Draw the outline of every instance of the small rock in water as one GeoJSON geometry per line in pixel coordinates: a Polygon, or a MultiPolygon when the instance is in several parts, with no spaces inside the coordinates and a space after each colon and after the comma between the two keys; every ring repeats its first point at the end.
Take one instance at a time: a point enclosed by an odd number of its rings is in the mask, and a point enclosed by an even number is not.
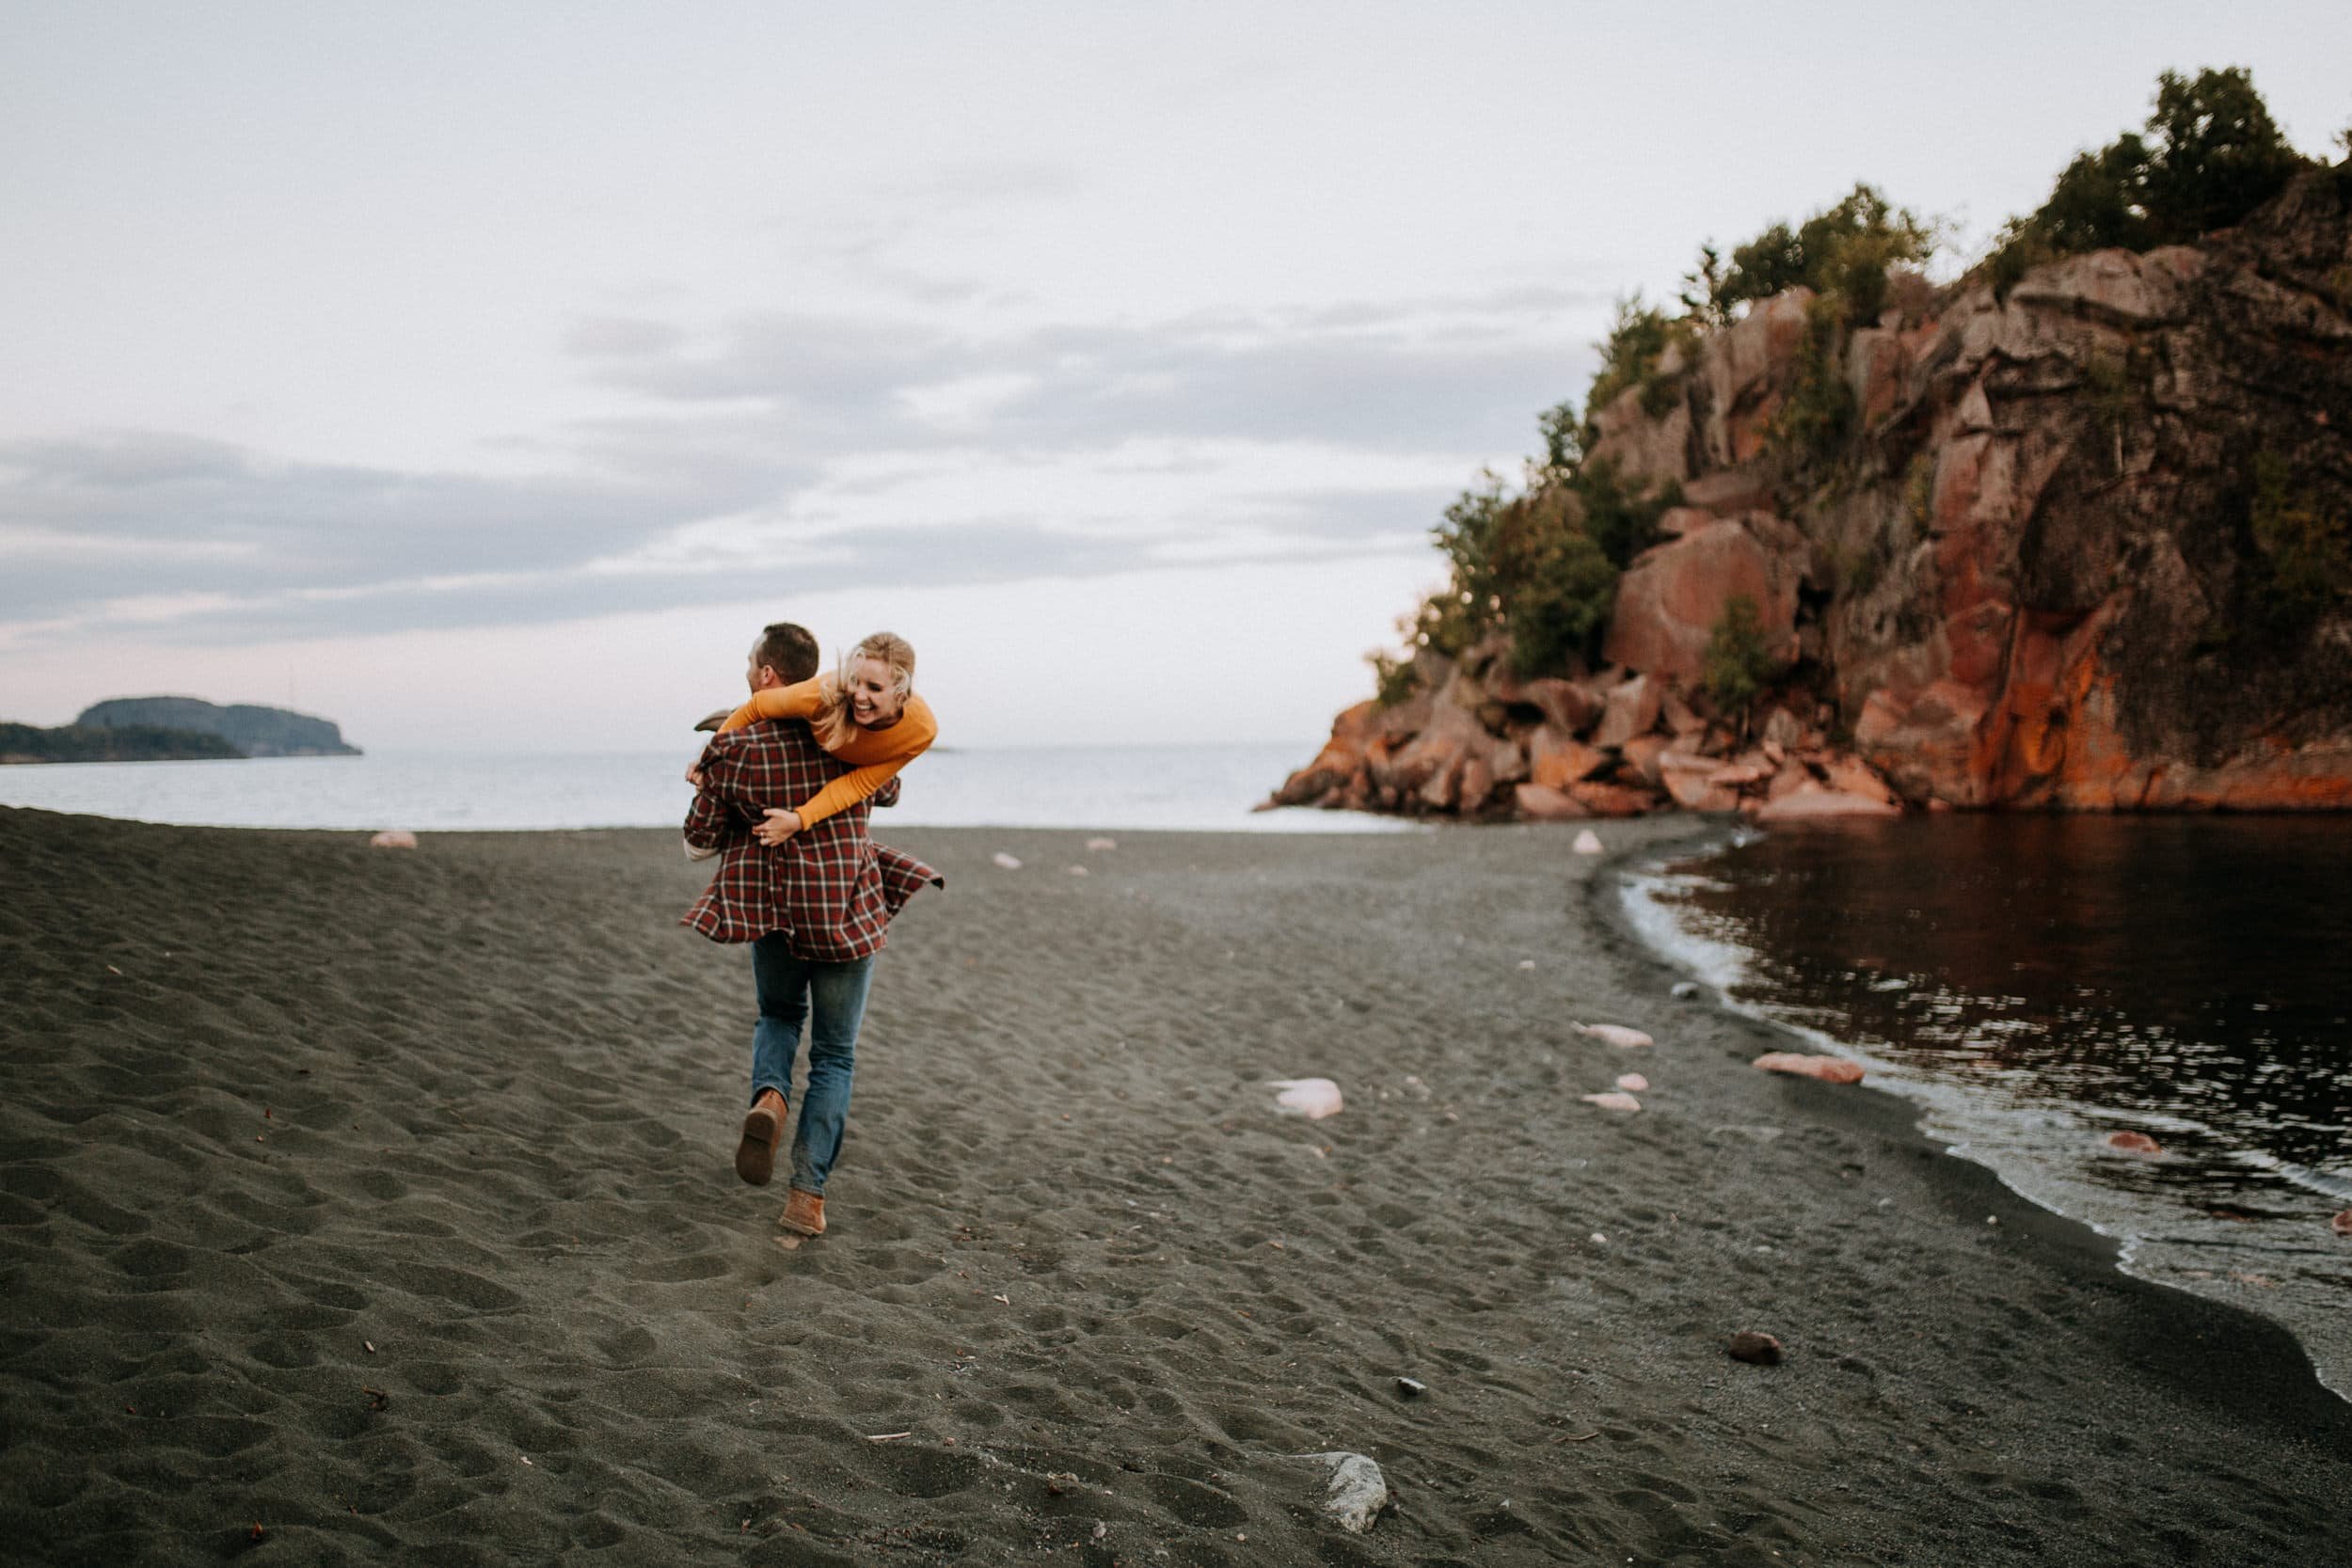
{"type": "Polygon", "coordinates": [[[404,830],[389,830],[376,832],[370,840],[370,847],[379,848],[416,848],[418,841],[414,833],[404,830]]]}
{"type": "Polygon", "coordinates": [[[2330,1227],[2335,1235],[2347,1237],[2352,1237],[2352,1208],[2335,1214],[2330,1221],[2330,1227]]]}
{"type": "Polygon", "coordinates": [[[1676,983],[1671,989],[1670,994],[1677,999],[1689,999],[1696,997],[1701,993],[1701,988],[1694,982],[1686,980],[1676,983]]]}
{"type": "Polygon", "coordinates": [[[1572,844],[1573,851],[1579,854],[1593,855],[1603,853],[1604,847],[1598,837],[1590,828],[1580,832],[1572,844]]]}
{"type": "Polygon", "coordinates": [[[1406,1398],[1418,1398],[1427,1393],[1427,1386],[1420,1381],[1409,1377],[1398,1376],[1395,1381],[1398,1391],[1406,1398]]]}
{"type": "Polygon", "coordinates": [[[1617,1076],[1613,1083],[1618,1089],[1636,1093],[1649,1089],[1649,1084],[1645,1077],[1638,1073],[1628,1073],[1617,1076]]]}
{"type": "Polygon", "coordinates": [[[1389,1502],[1389,1494],[1380,1467],[1370,1457],[1353,1452],[1335,1451],[1299,1455],[1327,1464],[1330,1472],[1328,1489],[1323,1507],[1343,1528],[1355,1533],[1367,1532],[1389,1502]]]}
{"type": "Polygon", "coordinates": [[[1641,1048],[1654,1045],[1654,1038],[1647,1033],[1627,1026],[1615,1024],[1597,1024],[1589,1025],[1572,1021],[1570,1026],[1579,1033],[1619,1048],[1641,1048]]]}
{"type": "Polygon", "coordinates": [[[1007,852],[999,851],[993,854],[992,858],[994,864],[1001,868],[1009,870],[1016,870],[1021,868],[1023,863],[1016,857],[1007,852]]]}
{"type": "Polygon", "coordinates": [[[1531,959],[1521,959],[1518,966],[1520,970],[1531,971],[1536,968],[1535,960],[1531,959]]]}
{"type": "Polygon", "coordinates": [[[1320,1119],[1339,1113],[1343,1107],[1342,1092],[1333,1081],[1324,1078],[1270,1081],[1268,1085],[1278,1089],[1277,1107],[1283,1112],[1302,1116],[1311,1120],[1320,1119]]]}
{"type": "Polygon", "coordinates": [[[2106,1141],[2109,1147],[2122,1151],[2144,1155],[2161,1155],[2164,1151],[2161,1145],[2148,1134],[2135,1131],[2122,1131],[2113,1134],[2106,1141]]]}
{"type": "Polygon", "coordinates": [[[1727,1352],[1734,1359],[1752,1364],[1769,1366],[1780,1364],[1783,1358],[1782,1345],[1773,1336],[1753,1331],[1740,1331],[1731,1335],[1727,1352]]]}
{"type": "Polygon", "coordinates": [[[1082,864],[1072,864],[1067,868],[1070,874],[1077,876],[1089,876],[1089,868],[1082,864]]]}
{"type": "Polygon", "coordinates": [[[1582,1101],[1603,1109],[1617,1112],[1638,1112],[1641,1108],[1639,1101],[1629,1094],[1618,1092],[1596,1093],[1580,1097],[1582,1101]]]}
{"type": "Polygon", "coordinates": [[[1087,841],[1086,847],[1089,850],[1111,850],[1117,848],[1117,841],[1109,837],[1093,837],[1087,841]]]}
{"type": "Polygon", "coordinates": [[[1860,1082],[1865,1077],[1865,1070],[1860,1064],[1841,1058],[1789,1053],[1769,1053],[1755,1059],[1752,1066],[1762,1070],[1810,1077],[1828,1083],[1850,1084],[1860,1082]]]}

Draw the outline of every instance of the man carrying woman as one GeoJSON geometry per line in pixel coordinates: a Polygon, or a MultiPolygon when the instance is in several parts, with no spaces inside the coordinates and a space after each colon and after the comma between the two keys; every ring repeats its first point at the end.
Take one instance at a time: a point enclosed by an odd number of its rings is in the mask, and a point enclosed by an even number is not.
{"type": "Polygon", "coordinates": [[[874,966],[891,919],[922,886],[945,886],[932,867],[869,839],[871,807],[896,802],[898,769],[930,744],[937,726],[912,689],[913,652],[901,640],[881,633],[854,648],[839,674],[818,680],[817,641],[803,627],[782,622],[765,628],[752,648],[746,673],[753,699],[736,711],[686,776],[697,790],[684,827],[690,856],[721,855],[720,870],[682,921],[716,942],[750,943],[758,1018],[754,1030],[750,1107],[742,1125],[735,1168],[751,1185],[768,1184],[783,1135],[803,1022],[808,1025],[808,1078],[789,1146],[790,1176],[782,1227],[808,1237],[824,1232],[823,1193],[842,1143],[858,1037],[874,966]]]}

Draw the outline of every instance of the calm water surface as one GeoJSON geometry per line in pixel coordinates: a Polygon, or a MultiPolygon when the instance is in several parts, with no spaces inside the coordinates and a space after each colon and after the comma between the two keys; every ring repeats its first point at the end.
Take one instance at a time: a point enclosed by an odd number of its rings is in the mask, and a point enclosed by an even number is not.
{"type": "Polygon", "coordinates": [[[2118,1236],[2133,1271],[2268,1312],[2299,1333],[2329,1386],[2352,1398],[2352,1242],[2332,1236],[2328,1216],[2352,1205],[2352,817],[2117,817],[1957,815],[1784,829],[1637,878],[1627,894],[1635,922],[1739,1005],[1808,1031],[1873,1064],[1873,1076],[1923,1102],[1930,1129],[2033,1198],[2118,1236]],[[2154,1159],[2111,1150],[2105,1139],[2125,1129],[2150,1133],[2166,1150],[2154,1159]]]}
{"type": "MultiPolygon", "coordinates": [[[[681,776],[699,751],[698,736],[669,751],[648,752],[449,754],[377,752],[348,757],[0,767],[0,803],[183,825],[361,830],[468,831],[677,826],[692,798],[681,776]]],[[[1043,827],[1327,832],[1402,830],[1396,820],[1314,810],[1252,811],[1316,746],[1291,744],[933,751],[903,772],[901,803],[876,816],[875,831],[885,837],[893,826],[1043,827]]]]}

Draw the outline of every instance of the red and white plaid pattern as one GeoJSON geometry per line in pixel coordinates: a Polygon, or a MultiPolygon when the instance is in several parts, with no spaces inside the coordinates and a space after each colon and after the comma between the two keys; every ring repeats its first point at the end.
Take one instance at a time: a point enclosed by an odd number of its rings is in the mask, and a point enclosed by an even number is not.
{"type": "Polygon", "coordinates": [[[892,780],[875,796],[796,833],[781,847],[770,848],[750,832],[767,807],[796,808],[852,767],[823,752],[803,721],[763,721],[712,737],[697,765],[704,781],[683,826],[689,846],[722,850],[718,872],[682,921],[718,942],[742,942],[783,932],[794,956],[815,962],[839,962],[866,958],[884,946],[888,921],[924,886],[945,886],[941,875],[926,863],[871,841],[867,825],[873,805],[896,803],[899,781],[892,780]]]}

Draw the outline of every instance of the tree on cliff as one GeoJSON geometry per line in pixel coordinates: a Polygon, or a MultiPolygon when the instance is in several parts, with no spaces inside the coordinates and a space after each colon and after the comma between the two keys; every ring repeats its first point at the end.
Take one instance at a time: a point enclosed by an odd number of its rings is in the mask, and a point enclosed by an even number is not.
{"type": "MultiPolygon", "coordinates": [[[[1864,420],[1849,350],[1894,302],[1910,329],[1936,308],[1937,293],[1914,269],[1934,251],[1940,226],[1863,183],[1800,221],[1776,223],[1727,252],[1705,245],[1676,309],[1646,304],[1637,292],[1619,302],[1581,406],[1564,401],[1538,417],[1545,450],[1516,488],[1490,472],[1449,507],[1431,536],[1447,560],[1448,582],[1402,621],[1405,655],[1374,654],[1384,704],[1408,697],[1439,664],[1415,665],[1422,652],[1451,657],[1501,631],[1520,675],[1573,673],[1600,656],[1623,570],[1659,537],[1658,519],[1683,499],[1676,482],[1652,483],[1642,471],[1696,473],[1697,449],[1661,421],[1724,418],[1692,372],[1713,353],[1714,336],[1747,320],[1751,307],[1802,286],[1813,293],[1792,349],[1780,349],[1775,387],[1753,407],[1739,462],[1763,461],[1788,507],[1866,479],[1872,457],[1855,447],[1864,420]],[[1644,427],[1682,458],[1651,464],[1617,434],[1644,427]]],[[[2000,295],[2032,263],[2110,245],[2146,250],[2238,223],[2310,163],[2287,144],[2244,69],[2162,74],[2146,126],[2073,160],[2036,213],[2010,221],[1999,248],[1979,264],[2000,295]]],[[[2265,567],[2246,580],[2269,584],[2296,625],[2344,593],[2352,546],[2339,513],[2271,474],[2249,527],[2265,567]]],[[[2090,417],[2106,435],[2116,474],[2125,469],[2124,430],[2141,404],[2126,363],[2096,358],[2083,373],[2090,417]]],[[[1886,515],[1905,519],[1929,504],[1924,493],[1886,515]]],[[[1859,547],[1856,561],[1883,564],[1888,546],[1859,547]]],[[[2352,299],[2352,284],[2329,277],[2334,298],[2352,299]]],[[[1727,678],[1714,695],[1722,702],[1743,684],[1727,678]]]]}
{"type": "Polygon", "coordinates": [[[2082,152],[2061,172],[2046,202],[2031,215],[2010,220],[1990,262],[1993,282],[2003,293],[2034,263],[2113,245],[2141,251],[2159,245],[2190,242],[2205,232],[2233,226],[2280,190],[2309,162],[2285,140],[2246,69],[2202,70],[2192,79],[2169,71],[2160,75],[2153,112],[2139,134],[2126,132],[2097,151],[2082,152]]]}
{"type": "Polygon", "coordinates": [[[1711,326],[1729,325],[1747,305],[1801,286],[1841,298],[1848,321],[1874,320],[1884,306],[1890,267],[1926,261],[1938,240],[1936,224],[1891,202],[1871,184],[1858,182],[1847,196],[1791,228],[1787,222],[1775,223],[1751,242],[1734,247],[1727,265],[1712,244],[1702,246],[1698,266],[1686,277],[1682,302],[1688,321],[1711,326]]]}

